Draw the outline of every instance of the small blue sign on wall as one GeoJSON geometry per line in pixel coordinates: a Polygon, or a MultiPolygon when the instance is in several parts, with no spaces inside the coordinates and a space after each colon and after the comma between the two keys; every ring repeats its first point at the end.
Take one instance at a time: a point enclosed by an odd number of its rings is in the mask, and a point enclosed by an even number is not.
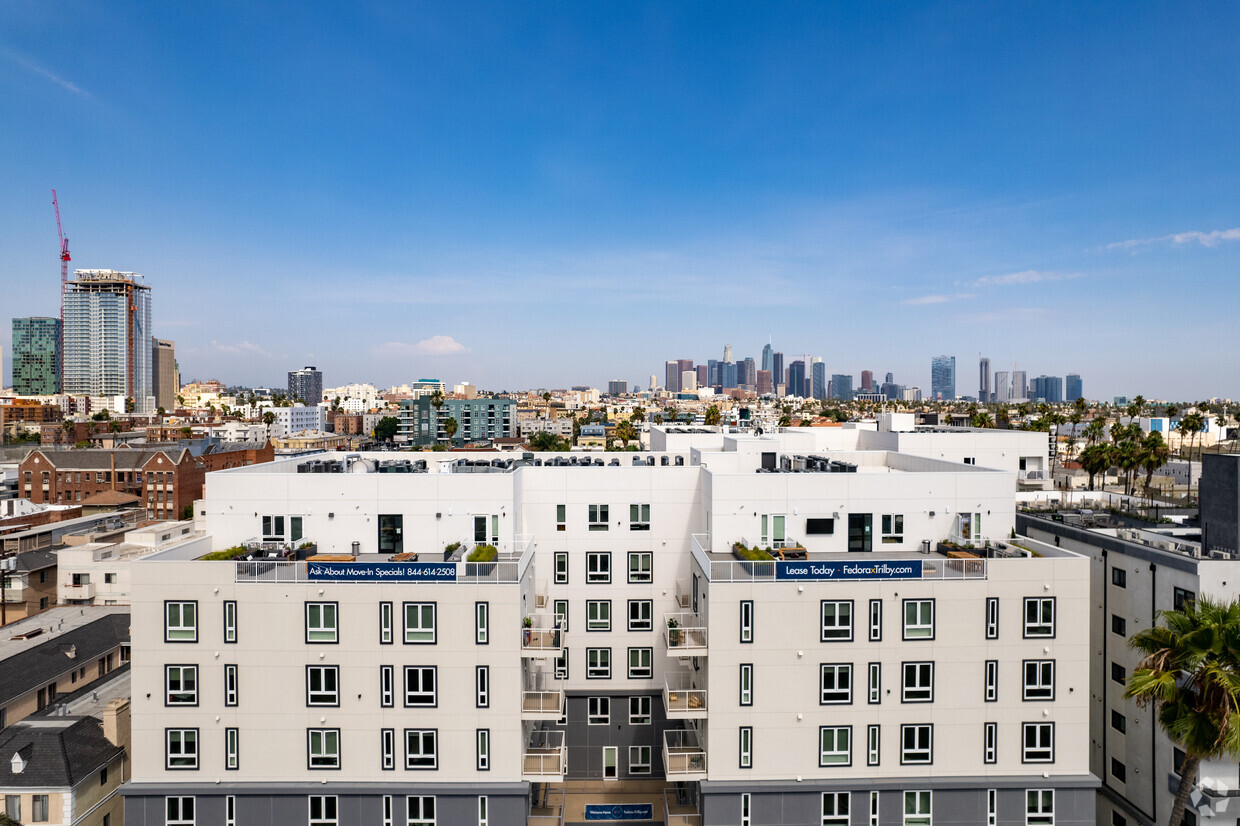
{"type": "Polygon", "coordinates": [[[614,821],[637,820],[653,820],[653,804],[649,803],[641,804],[585,804],[585,820],[590,821],[614,821]]]}
{"type": "Polygon", "coordinates": [[[898,560],[878,561],[865,560],[829,561],[776,561],[776,580],[822,581],[827,580],[893,580],[922,578],[922,560],[898,560]]]}
{"type": "Polygon", "coordinates": [[[456,565],[448,563],[336,562],[308,562],[308,578],[313,581],[354,582],[412,582],[455,581],[457,574],[456,565]]]}

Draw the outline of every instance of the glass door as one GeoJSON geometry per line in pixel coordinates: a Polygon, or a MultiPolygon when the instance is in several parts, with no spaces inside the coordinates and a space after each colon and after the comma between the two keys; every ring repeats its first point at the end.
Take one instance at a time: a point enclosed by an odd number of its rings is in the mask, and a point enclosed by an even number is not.
{"type": "Polygon", "coordinates": [[[394,515],[380,514],[378,518],[378,540],[380,553],[396,554],[403,552],[403,516],[398,514],[394,515]]]}
{"type": "Polygon", "coordinates": [[[603,775],[604,779],[617,779],[618,746],[605,746],[603,749],[603,775]]]}
{"type": "Polygon", "coordinates": [[[872,514],[865,513],[863,514],[849,514],[848,520],[848,552],[872,552],[872,514]]]}

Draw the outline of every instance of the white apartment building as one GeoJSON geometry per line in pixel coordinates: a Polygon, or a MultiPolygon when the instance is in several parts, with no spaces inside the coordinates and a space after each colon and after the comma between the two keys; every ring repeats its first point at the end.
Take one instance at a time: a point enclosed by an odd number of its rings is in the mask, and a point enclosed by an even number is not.
{"type": "Polygon", "coordinates": [[[129,605],[132,598],[131,566],[134,561],[174,545],[187,551],[197,548],[201,555],[211,551],[210,539],[200,532],[195,533],[193,521],[159,522],[125,533],[123,541],[118,543],[91,542],[77,545],[67,545],[57,550],[57,603],[63,605],[129,605]]]}
{"type": "Polygon", "coordinates": [[[274,440],[305,431],[326,431],[326,408],[319,406],[294,405],[290,407],[273,407],[262,409],[259,414],[260,417],[267,412],[273,413],[276,419],[269,427],[269,437],[274,440]]]}
{"type": "MultiPolygon", "coordinates": [[[[1089,772],[1088,639],[1070,632],[1089,622],[1089,560],[1053,546],[1037,546],[1039,557],[1005,543],[1014,526],[1017,436],[991,431],[1015,458],[1003,469],[905,452],[832,445],[864,437],[834,429],[808,429],[766,438],[725,435],[681,451],[499,459],[430,454],[393,462],[389,453],[292,459],[209,474],[197,512],[215,550],[247,543],[270,553],[313,542],[318,558],[203,561],[201,546],[165,549],[133,564],[133,778],[124,791],[129,826],[204,824],[505,824],[526,822],[532,802],[554,808],[567,780],[596,780],[620,793],[634,781],[666,780],[666,791],[635,802],[629,814],[713,826],[744,824],[1093,824],[1096,780],[1089,772]],[[783,551],[784,561],[741,561],[731,554],[735,543],[783,551]],[[944,539],[965,547],[996,546],[993,558],[933,552],[944,539]],[[495,561],[470,563],[459,555],[478,544],[498,548],[495,561]]],[[[692,436],[655,429],[651,437],[665,446],[692,436]]],[[[590,817],[589,791],[572,801],[590,817]]]]}

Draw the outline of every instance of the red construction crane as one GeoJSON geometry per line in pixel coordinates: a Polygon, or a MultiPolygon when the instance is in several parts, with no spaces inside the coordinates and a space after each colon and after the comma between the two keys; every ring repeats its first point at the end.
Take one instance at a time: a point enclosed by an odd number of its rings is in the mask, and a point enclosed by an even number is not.
{"type": "Polygon", "coordinates": [[[61,279],[60,322],[60,385],[57,390],[63,391],[64,375],[64,338],[65,318],[64,313],[65,293],[67,282],[67,272],[68,264],[71,260],[68,241],[63,232],[56,193],[53,188],[52,193],[60,245],[61,279]]]}

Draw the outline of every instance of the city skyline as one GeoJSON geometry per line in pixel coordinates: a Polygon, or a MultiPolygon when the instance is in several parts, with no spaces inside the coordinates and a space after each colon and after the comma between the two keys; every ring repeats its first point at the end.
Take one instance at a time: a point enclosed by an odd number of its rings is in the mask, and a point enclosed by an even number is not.
{"type": "Polygon", "coordinates": [[[10,298],[6,318],[56,315],[59,257],[49,194],[56,187],[75,267],[143,272],[158,297],[151,335],[175,342],[184,377],[277,387],[288,370],[316,363],[328,379],[395,384],[428,374],[493,389],[555,387],[620,378],[643,387],[671,352],[707,355],[723,339],[757,360],[769,334],[783,353],[821,353],[829,375],[871,369],[926,388],[931,354],[956,354],[972,394],[974,352],[1031,374],[1083,374],[1090,397],[1240,398],[1230,313],[1240,252],[1233,139],[1240,126],[1236,44],[1218,35],[1240,24],[1240,7],[1211,3],[1189,9],[1111,5],[1015,7],[723,6],[709,16],[688,5],[635,8],[390,5],[162,8],[130,3],[99,9],[15,2],[0,7],[0,111],[7,124],[0,146],[11,158],[0,200],[0,276],[10,298]],[[125,42],[127,60],[64,43],[125,42]]]}

